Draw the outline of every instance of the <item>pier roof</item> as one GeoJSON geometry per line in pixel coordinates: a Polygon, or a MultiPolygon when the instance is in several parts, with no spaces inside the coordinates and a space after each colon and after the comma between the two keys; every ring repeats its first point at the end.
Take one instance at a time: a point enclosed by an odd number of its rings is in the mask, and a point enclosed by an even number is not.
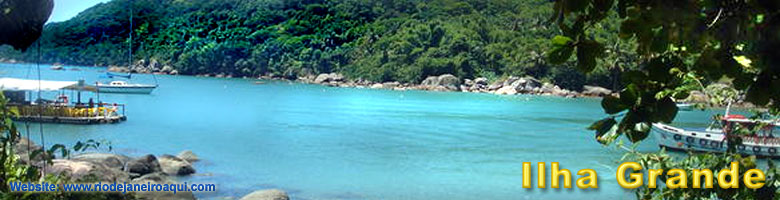
{"type": "Polygon", "coordinates": [[[89,90],[89,86],[83,85],[79,87],[79,82],[75,81],[64,81],[38,80],[28,79],[6,78],[0,78],[0,89],[8,91],[37,91],[40,85],[40,90],[45,91],[54,91],[63,89],[78,90],[89,90]]]}

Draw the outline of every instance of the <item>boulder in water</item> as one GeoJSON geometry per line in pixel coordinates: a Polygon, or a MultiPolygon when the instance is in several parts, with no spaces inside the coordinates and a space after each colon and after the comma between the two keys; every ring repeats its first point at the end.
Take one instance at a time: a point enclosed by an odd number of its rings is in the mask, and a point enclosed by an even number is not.
{"type": "Polygon", "coordinates": [[[332,73],[328,74],[324,73],[319,75],[314,79],[314,83],[319,84],[327,83],[332,82],[340,82],[344,80],[344,76],[340,74],[336,73],[332,73]]]}
{"type": "Polygon", "coordinates": [[[586,86],[583,86],[583,92],[581,93],[582,95],[591,96],[603,97],[604,96],[611,95],[612,93],[612,91],[608,89],[601,87],[588,85],[584,85],[586,86]]]}
{"type": "Polygon", "coordinates": [[[125,165],[130,159],[130,158],[126,156],[106,153],[88,153],[84,154],[77,155],[72,157],[71,160],[78,161],[84,161],[94,163],[101,163],[107,167],[119,170],[122,170],[125,165]]]}
{"type": "Polygon", "coordinates": [[[161,171],[161,167],[159,162],[157,158],[153,155],[149,154],[133,160],[128,161],[125,166],[124,169],[125,172],[132,173],[131,175],[143,176],[143,175],[147,174],[161,171]]]}
{"type": "Polygon", "coordinates": [[[433,86],[438,85],[438,77],[436,76],[429,76],[421,82],[421,85],[429,86],[433,86]]]}
{"type": "Polygon", "coordinates": [[[190,150],[186,150],[181,152],[177,155],[177,157],[187,161],[188,162],[192,163],[196,162],[200,160],[198,156],[191,151],[190,150]]]}
{"type": "Polygon", "coordinates": [[[459,89],[460,80],[453,75],[449,74],[446,74],[438,76],[432,76],[428,77],[421,82],[421,88],[423,89],[435,91],[454,91],[459,89]]]}
{"type": "Polygon", "coordinates": [[[62,175],[70,177],[72,180],[83,181],[123,182],[129,180],[129,176],[127,173],[120,170],[111,168],[101,163],[96,163],[85,161],[81,161],[61,159],[52,160],[52,165],[46,168],[46,173],[51,174],[62,175]]]}
{"type": "Polygon", "coordinates": [[[445,74],[438,77],[439,80],[438,85],[448,87],[455,87],[459,85],[460,84],[460,80],[458,78],[451,74],[445,74]]]}
{"type": "Polygon", "coordinates": [[[491,91],[499,89],[503,87],[503,84],[500,82],[496,82],[498,83],[491,84],[486,88],[491,91]]]}
{"type": "Polygon", "coordinates": [[[479,78],[474,79],[474,84],[477,85],[488,85],[488,79],[483,77],[479,77],[479,78]]]}
{"type": "Polygon", "coordinates": [[[161,68],[159,62],[155,59],[151,59],[147,67],[149,69],[153,71],[159,71],[161,68]]]}
{"type": "Polygon", "coordinates": [[[383,84],[379,83],[376,83],[372,85],[371,84],[370,88],[375,89],[381,89],[383,88],[383,84]]]}
{"type": "Polygon", "coordinates": [[[289,200],[289,196],[284,191],[276,189],[270,189],[268,190],[259,190],[251,193],[241,198],[240,200],[289,200]]]}
{"type": "MultiPolygon", "coordinates": [[[[194,195],[191,191],[177,191],[176,193],[170,192],[134,192],[135,197],[139,199],[158,200],[194,200],[196,199],[194,195]]],[[[172,180],[167,176],[159,171],[155,173],[150,173],[130,181],[131,184],[148,184],[146,183],[155,184],[176,184],[176,182],[172,180]]]]}
{"type": "Polygon", "coordinates": [[[126,67],[116,66],[109,66],[107,70],[111,72],[128,73],[131,71],[130,69],[126,67]]]}
{"type": "Polygon", "coordinates": [[[495,91],[495,94],[504,95],[512,95],[517,94],[517,90],[512,86],[505,86],[495,91]]]}
{"type": "Polygon", "coordinates": [[[174,69],[173,67],[168,65],[164,65],[160,71],[164,73],[170,73],[175,70],[174,69]]]}
{"type": "Polygon", "coordinates": [[[382,88],[387,89],[393,89],[400,86],[401,84],[398,82],[384,82],[386,83],[382,83],[382,88]]]}
{"type": "Polygon", "coordinates": [[[170,175],[179,175],[177,176],[189,175],[195,173],[195,169],[191,165],[190,163],[183,159],[170,155],[161,155],[158,159],[161,168],[164,173],[170,175]]]}
{"type": "Polygon", "coordinates": [[[464,81],[463,85],[467,86],[468,87],[472,86],[474,85],[474,81],[470,79],[464,79],[464,81]]]}

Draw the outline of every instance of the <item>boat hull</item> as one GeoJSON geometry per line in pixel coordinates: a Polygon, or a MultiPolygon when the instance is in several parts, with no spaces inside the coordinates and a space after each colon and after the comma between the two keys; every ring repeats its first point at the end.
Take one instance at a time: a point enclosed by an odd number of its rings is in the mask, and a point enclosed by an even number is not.
{"type": "MultiPolygon", "coordinates": [[[[725,134],[714,131],[694,131],[682,129],[662,124],[653,124],[652,130],[653,134],[661,147],[673,150],[708,152],[723,152],[727,151],[728,145],[725,134]]],[[[744,155],[754,155],[760,157],[780,157],[779,149],[780,151],[780,140],[777,138],[762,138],[764,139],[744,137],[741,145],[737,145],[737,152],[744,155]]]]}
{"type": "Polygon", "coordinates": [[[99,85],[98,87],[97,85],[98,92],[103,93],[115,93],[136,94],[149,94],[158,86],[107,86],[99,85]]]}
{"type": "Polygon", "coordinates": [[[691,111],[695,108],[694,107],[692,104],[684,103],[680,103],[675,106],[677,106],[679,110],[684,111],[691,111]]]}

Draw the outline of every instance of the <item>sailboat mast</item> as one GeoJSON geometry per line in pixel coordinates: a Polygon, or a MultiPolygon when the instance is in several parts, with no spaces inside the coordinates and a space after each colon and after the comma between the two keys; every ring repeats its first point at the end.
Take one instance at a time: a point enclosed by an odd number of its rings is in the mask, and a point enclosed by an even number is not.
{"type": "Polygon", "coordinates": [[[730,115],[730,111],[732,102],[729,98],[728,103],[726,109],[724,115],[725,113],[724,117],[728,117],[730,115]]]}
{"type": "Polygon", "coordinates": [[[130,24],[129,29],[130,27],[129,35],[129,39],[128,50],[129,54],[128,59],[128,67],[132,67],[132,53],[133,31],[134,33],[133,26],[133,7],[132,0],[129,0],[130,4],[130,19],[129,17],[130,24]]]}

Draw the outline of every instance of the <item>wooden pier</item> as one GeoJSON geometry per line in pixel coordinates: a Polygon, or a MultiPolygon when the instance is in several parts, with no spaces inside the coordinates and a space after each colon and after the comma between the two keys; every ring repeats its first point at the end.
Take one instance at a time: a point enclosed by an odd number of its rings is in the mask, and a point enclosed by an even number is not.
{"type": "Polygon", "coordinates": [[[101,102],[98,94],[98,102],[93,102],[91,97],[87,103],[81,102],[81,91],[96,91],[93,87],[86,85],[83,80],[77,81],[58,81],[36,80],[9,78],[0,78],[0,88],[3,94],[10,101],[6,104],[19,115],[12,117],[13,120],[20,121],[50,123],[77,124],[106,124],[117,123],[128,120],[125,114],[125,105],[116,103],[107,103],[101,102]],[[40,92],[45,91],[50,92],[59,91],[54,100],[47,100],[42,98],[40,92]],[[76,102],[70,102],[68,97],[63,90],[72,90],[77,92],[76,102]],[[38,97],[32,95],[33,92],[39,92],[38,97]]]}
{"type": "Polygon", "coordinates": [[[19,116],[13,118],[14,120],[32,122],[54,123],[73,124],[110,124],[124,121],[128,118],[124,114],[124,104],[100,104],[99,107],[87,108],[89,107],[79,107],[67,105],[10,105],[19,112],[19,116]]]}
{"type": "Polygon", "coordinates": [[[69,117],[47,116],[18,116],[13,119],[17,121],[36,122],[51,123],[74,124],[110,124],[117,123],[127,120],[126,116],[119,116],[97,117],[69,117]]]}

